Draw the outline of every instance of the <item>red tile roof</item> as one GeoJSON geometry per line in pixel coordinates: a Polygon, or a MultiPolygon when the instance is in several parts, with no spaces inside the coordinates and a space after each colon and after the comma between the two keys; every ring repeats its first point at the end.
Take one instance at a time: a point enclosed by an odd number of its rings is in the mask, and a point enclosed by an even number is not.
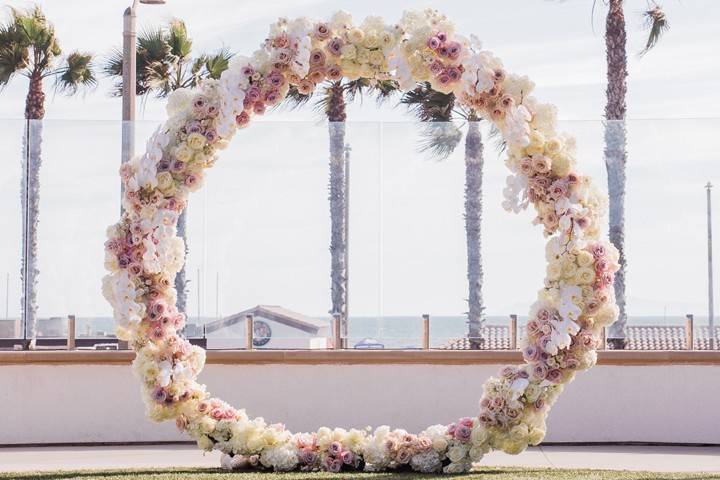
{"type": "MultiPolygon", "coordinates": [[[[627,326],[628,344],[626,348],[632,350],[684,350],[686,345],[685,332],[685,326],[664,326],[657,325],[653,326],[627,326]]],[[[499,350],[510,348],[510,330],[508,325],[487,325],[481,329],[481,336],[484,341],[482,349],[499,350]]],[[[708,350],[710,343],[709,326],[701,326],[694,329],[694,350],[708,350]]],[[[458,338],[445,344],[442,348],[454,350],[466,350],[470,349],[469,339],[465,338],[458,338]]],[[[715,327],[716,333],[715,349],[720,351],[720,326],[715,327]]],[[[518,326],[518,344],[524,335],[524,327],[518,326]]]]}

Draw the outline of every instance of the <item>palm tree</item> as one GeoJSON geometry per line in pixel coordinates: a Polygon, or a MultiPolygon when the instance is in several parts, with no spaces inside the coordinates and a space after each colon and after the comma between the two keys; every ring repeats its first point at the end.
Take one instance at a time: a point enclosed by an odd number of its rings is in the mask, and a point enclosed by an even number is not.
{"type": "MultiPolygon", "coordinates": [[[[158,27],[144,30],[137,38],[137,81],[136,89],[137,95],[145,95],[153,94],[158,98],[165,98],[177,89],[195,87],[204,78],[219,79],[223,71],[227,69],[232,54],[225,48],[212,55],[203,54],[197,57],[192,57],[192,40],[189,36],[184,22],[180,20],[172,20],[166,28],[158,27]]],[[[115,50],[107,60],[103,68],[106,75],[117,78],[113,92],[116,97],[122,95],[123,54],[121,50],[115,50]]],[[[187,285],[185,265],[176,276],[175,285],[177,292],[177,309],[182,312],[186,312],[187,296],[187,285]]],[[[186,211],[178,218],[177,235],[184,240],[186,257],[188,252],[188,245],[186,231],[186,211]]]]}
{"type": "MultiPolygon", "coordinates": [[[[354,80],[326,81],[321,88],[321,96],[315,104],[316,110],[322,112],[328,121],[330,159],[329,166],[329,195],[331,226],[330,250],[331,256],[331,302],[330,315],[341,315],[341,330],[345,338],[348,333],[347,288],[347,233],[346,216],[347,200],[345,196],[347,182],[345,166],[346,154],[349,148],[346,143],[345,137],[346,105],[370,91],[375,95],[378,103],[382,103],[398,90],[397,82],[390,80],[376,81],[361,78],[354,80]]],[[[291,87],[285,99],[285,103],[295,107],[306,103],[313,94],[304,95],[298,92],[297,88],[291,87]]]]}
{"type": "Polygon", "coordinates": [[[483,157],[483,145],[479,127],[479,118],[474,110],[455,106],[455,97],[452,93],[446,94],[433,90],[429,83],[423,83],[402,97],[401,103],[406,104],[422,122],[430,122],[422,133],[423,137],[420,149],[443,161],[452,153],[462,140],[463,133],[452,121],[454,116],[464,119],[467,123],[467,132],[465,136],[465,214],[468,288],[468,338],[472,349],[480,349],[484,342],[481,335],[481,331],[484,321],[484,307],[482,295],[482,279],[483,275],[481,249],[482,187],[483,157]]]}
{"type": "MultiPolygon", "coordinates": [[[[609,208],[609,238],[620,254],[620,269],[616,272],[614,285],[616,300],[619,310],[618,320],[611,326],[608,335],[608,344],[613,348],[621,349],[626,347],[626,326],[627,322],[625,284],[626,259],[624,245],[624,206],[626,187],[626,165],[627,161],[625,116],[626,112],[627,72],[626,33],[623,0],[608,0],[608,7],[605,38],[606,42],[607,76],[605,119],[605,158],[608,180],[609,208]]],[[[655,46],[664,32],[669,28],[666,16],[659,5],[654,4],[644,14],[649,33],[645,48],[639,55],[643,55],[655,46]]]]}
{"type": "Polygon", "coordinates": [[[14,10],[8,23],[0,24],[0,87],[5,87],[13,77],[24,76],[29,79],[29,89],[26,97],[23,148],[22,213],[23,223],[23,246],[21,272],[23,284],[22,305],[21,309],[24,327],[25,348],[33,348],[36,335],[37,317],[36,293],[38,272],[37,265],[37,226],[39,218],[39,171],[41,163],[42,120],[45,114],[44,79],[54,78],[56,90],[67,95],[74,95],[82,87],[92,87],[97,83],[92,68],[92,54],[73,52],[64,57],[52,24],[48,22],[38,6],[27,11],[14,10]]]}

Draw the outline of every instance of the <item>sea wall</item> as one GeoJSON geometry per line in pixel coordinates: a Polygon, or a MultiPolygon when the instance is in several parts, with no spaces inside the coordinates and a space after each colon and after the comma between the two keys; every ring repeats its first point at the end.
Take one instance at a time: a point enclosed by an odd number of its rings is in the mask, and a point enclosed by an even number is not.
{"type": "MultiPolygon", "coordinates": [[[[476,413],[483,381],[501,367],[502,363],[473,362],[443,363],[432,362],[390,363],[386,362],[353,362],[336,364],[326,362],[208,363],[200,378],[212,393],[246,410],[251,416],[262,416],[270,422],[282,422],[292,431],[314,429],[321,425],[352,427],[387,424],[417,432],[434,423],[445,423],[476,413]]],[[[647,442],[720,443],[720,410],[716,407],[720,394],[720,362],[687,364],[601,365],[579,375],[567,388],[552,410],[548,425],[547,442],[647,442]]],[[[177,441],[187,439],[171,423],[155,424],[145,418],[137,380],[126,363],[90,363],[4,362],[0,355],[0,444],[26,444],[177,441]]]]}

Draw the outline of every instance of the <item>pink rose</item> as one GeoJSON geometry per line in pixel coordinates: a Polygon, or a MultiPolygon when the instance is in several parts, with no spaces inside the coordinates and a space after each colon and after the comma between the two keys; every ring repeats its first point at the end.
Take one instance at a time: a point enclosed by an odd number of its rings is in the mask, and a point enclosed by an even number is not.
{"type": "Polygon", "coordinates": [[[454,436],[455,439],[463,443],[468,442],[470,439],[472,432],[472,428],[465,425],[460,425],[456,430],[454,436]]]}
{"type": "Polygon", "coordinates": [[[335,38],[329,42],[327,46],[327,49],[330,54],[334,56],[339,56],[341,53],[343,45],[343,40],[339,38],[335,38]]]}
{"type": "Polygon", "coordinates": [[[315,27],[313,32],[315,37],[319,40],[325,40],[329,37],[330,33],[330,29],[326,23],[318,23],[315,27]]]}
{"type": "Polygon", "coordinates": [[[523,357],[526,362],[531,363],[535,362],[539,360],[540,353],[536,346],[531,345],[527,345],[523,350],[523,357]]]}
{"type": "Polygon", "coordinates": [[[217,140],[218,136],[217,131],[214,129],[208,129],[205,133],[205,137],[208,143],[213,143],[217,140]]]}
{"type": "Polygon", "coordinates": [[[468,417],[463,417],[457,422],[461,425],[463,425],[470,428],[473,428],[474,424],[474,422],[472,418],[468,417]]]}
{"type": "Polygon", "coordinates": [[[573,357],[570,357],[565,359],[565,365],[567,369],[572,370],[576,370],[580,367],[580,363],[579,360],[573,357]]]}
{"type": "Polygon", "coordinates": [[[330,444],[328,448],[328,452],[333,455],[339,455],[342,451],[342,444],[339,442],[335,441],[330,444]]]}
{"type": "Polygon", "coordinates": [[[324,463],[324,467],[327,471],[333,473],[337,473],[341,471],[342,465],[341,461],[330,456],[325,459],[324,463]]]}
{"type": "Polygon", "coordinates": [[[254,75],[255,71],[253,67],[249,65],[245,65],[241,70],[242,75],[246,77],[250,77],[254,75]]]}
{"type": "Polygon", "coordinates": [[[326,74],[328,79],[332,81],[336,81],[340,79],[342,76],[342,72],[339,66],[335,65],[331,65],[327,70],[326,74]]]}
{"type": "Polygon", "coordinates": [[[318,455],[312,449],[308,448],[303,448],[300,453],[300,461],[307,465],[314,465],[318,459],[318,455]]]}
{"type": "Polygon", "coordinates": [[[160,403],[165,403],[168,397],[167,392],[163,387],[158,387],[153,390],[152,394],[152,398],[155,402],[160,403]]]}
{"type": "Polygon", "coordinates": [[[554,369],[550,369],[547,373],[545,379],[553,383],[560,383],[562,379],[563,375],[561,370],[556,368],[554,369]]]}
{"type": "Polygon", "coordinates": [[[538,363],[533,366],[531,374],[534,379],[538,380],[542,380],[546,379],[548,372],[548,367],[543,363],[538,363]]]}
{"type": "Polygon", "coordinates": [[[454,82],[458,81],[461,77],[461,70],[456,67],[449,67],[446,72],[450,79],[454,82]]]}
{"type": "Polygon", "coordinates": [[[353,463],[355,458],[353,453],[351,451],[347,450],[341,453],[340,458],[343,463],[347,465],[349,465],[353,463]]]}
{"type": "Polygon", "coordinates": [[[514,105],[515,102],[513,97],[508,94],[506,94],[502,96],[500,101],[502,105],[505,109],[507,109],[514,105]]]}
{"type": "Polygon", "coordinates": [[[285,84],[286,80],[282,73],[278,71],[274,71],[267,77],[266,81],[276,89],[280,88],[285,84]]]}
{"type": "Polygon", "coordinates": [[[597,243],[591,247],[591,252],[596,260],[603,259],[607,256],[607,252],[603,244],[597,243]]]}
{"type": "Polygon", "coordinates": [[[324,65],[325,59],[326,58],[324,53],[320,49],[316,49],[311,52],[309,61],[310,65],[315,66],[320,66],[324,65]]]}
{"type": "Polygon", "coordinates": [[[607,261],[603,258],[599,258],[595,263],[595,271],[599,273],[603,272],[607,270],[609,265],[607,261]]]}
{"type": "Polygon", "coordinates": [[[427,40],[427,47],[431,49],[432,50],[437,50],[441,45],[441,41],[435,36],[431,37],[427,40]]]}
{"type": "Polygon", "coordinates": [[[192,104],[194,109],[197,111],[204,112],[205,106],[206,108],[207,100],[201,95],[197,95],[194,99],[192,104]]]}
{"type": "Polygon", "coordinates": [[[443,73],[437,77],[440,84],[443,85],[447,85],[451,83],[451,79],[449,75],[446,74],[448,73],[443,73]]]}
{"type": "Polygon", "coordinates": [[[496,423],[496,419],[494,415],[490,412],[488,411],[483,411],[479,416],[479,421],[482,423],[487,426],[492,426],[496,423]]]}
{"type": "Polygon", "coordinates": [[[242,128],[243,127],[247,126],[250,120],[250,118],[249,114],[245,111],[242,112],[236,116],[235,120],[237,125],[242,128]]]}
{"type": "Polygon", "coordinates": [[[251,86],[247,89],[246,93],[246,97],[244,97],[249,99],[249,101],[253,102],[257,101],[260,97],[261,93],[260,89],[256,86],[251,86]]]}
{"type": "Polygon", "coordinates": [[[264,103],[260,101],[257,102],[253,104],[253,112],[256,114],[261,115],[265,113],[266,108],[264,103]]]}
{"type": "Polygon", "coordinates": [[[458,42],[450,42],[447,48],[448,48],[448,55],[450,59],[455,60],[459,58],[460,53],[462,49],[461,44],[458,42]]]}
{"type": "Polygon", "coordinates": [[[440,42],[445,42],[447,39],[447,34],[444,32],[438,32],[436,35],[436,36],[440,42]]]}
{"type": "Polygon", "coordinates": [[[187,428],[188,422],[187,418],[182,414],[180,414],[176,419],[176,426],[178,430],[183,431],[187,428]]]}
{"type": "Polygon", "coordinates": [[[442,63],[442,62],[436,60],[436,61],[432,62],[429,67],[430,72],[434,75],[437,76],[444,72],[444,67],[442,63]]]}
{"type": "Polygon", "coordinates": [[[418,437],[417,444],[417,446],[418,450],[423,451],[429,451],[432,447],[433,444],[431,439],[429,437],[421,436],[423,437],[418,437]]]}
{"type": "Polygon", "coordinates": [[[408,449],[402,448],[404,449],[399,450],[395,458],[395,460],[398,464],[405,465],[403,464],[408,464],[412,458],[412,454],[410,450],[408,449]]]}

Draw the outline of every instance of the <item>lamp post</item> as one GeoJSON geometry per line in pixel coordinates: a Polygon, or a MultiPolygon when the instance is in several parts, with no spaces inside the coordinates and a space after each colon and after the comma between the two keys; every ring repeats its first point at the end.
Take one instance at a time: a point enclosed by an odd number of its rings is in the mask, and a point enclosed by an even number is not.
{"type": "Polygon", "coordinates": [[[164,4],[166,0],[133,0],[132,5],[125,10],[123,17],[123,70],[122,93],[123,104],[122,109],[122,153],[121,160],[123,164],[130,161],[135,151],[135,130],[134,126],[135,116],[136,74],[136,13],[139,3],[152,5],[157,4],[164,4]]]}
{"type": "Polygon", "coordinates": [[[711,206],[711,191],[712,185],[709,181],[705,186],[707,194],[707,235],[708,267],[708,315],[709,337],[709,347],[712,351],[715,347],[714,310],[713,287],[713,272],[712,249],[712,229],[711,206]]]}

